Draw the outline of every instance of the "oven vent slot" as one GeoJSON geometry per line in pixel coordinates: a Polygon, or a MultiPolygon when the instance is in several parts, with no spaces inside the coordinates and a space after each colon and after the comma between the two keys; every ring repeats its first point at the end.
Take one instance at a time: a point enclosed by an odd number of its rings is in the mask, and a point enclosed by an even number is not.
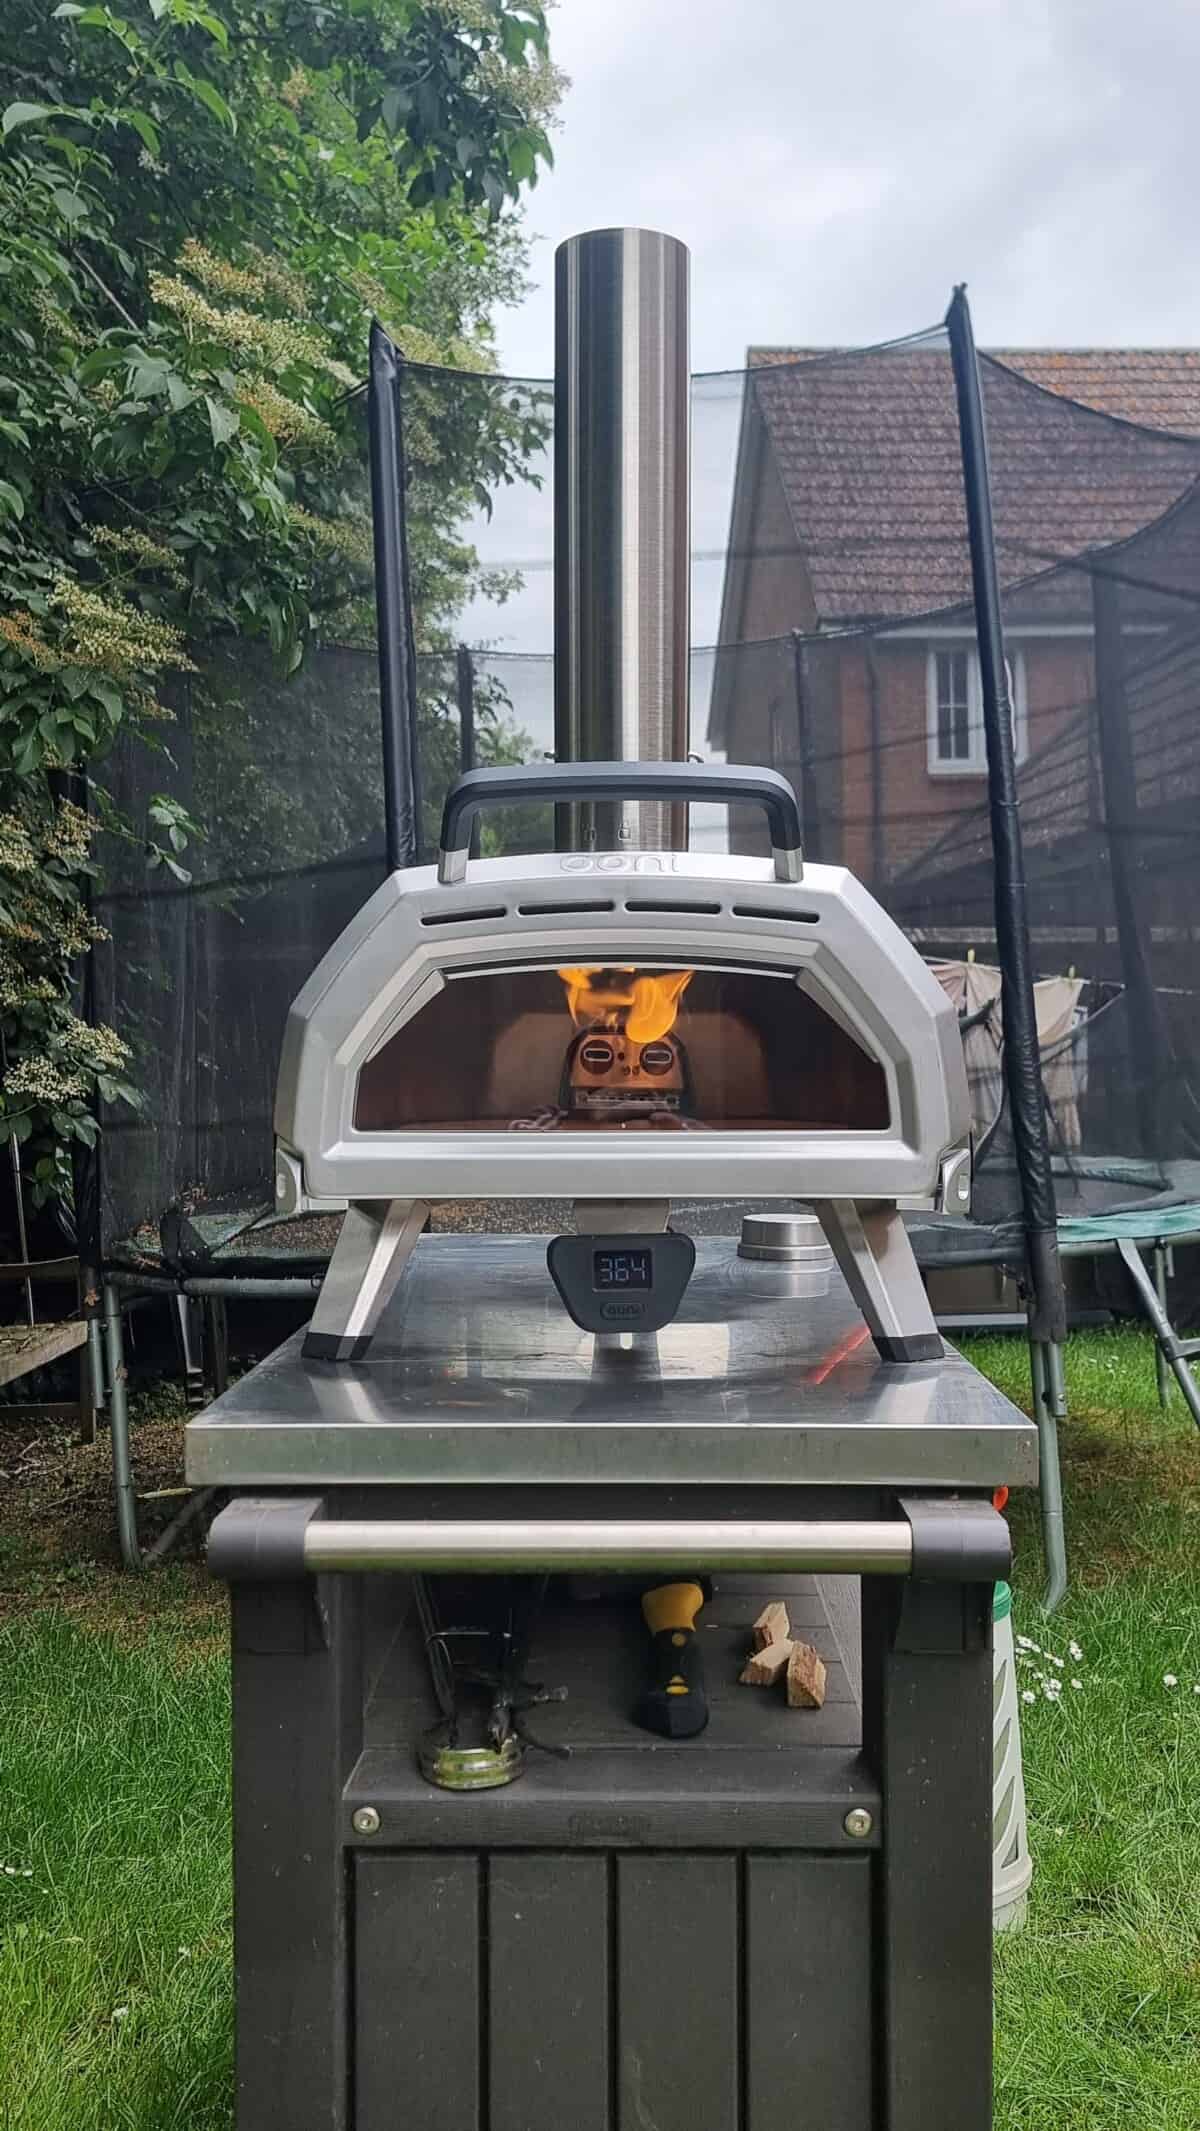
{"type": "Polygon", "coordinates": [[[505,918],[508,914],[507,906],[488,906],[425,914],[421,918],[421,924],[427,927],[451,924],[468,924],[505,918]]]}
{"type": "Polygon", "coordinates": [[[798,923],[811,925],[819,923],[819,913],[812,911],[784,909],[779,907],[770,908],[757,906],[735,905],[731,913],[738,917],[761,921],[798,923]]]}
{"type": "Polygon", "coordinates": [[[610,913],[615,911],[616,905],[612,900],[593,900],[577,902],[550,902],[517,905],[517,915],[524,917],[534,917],[596,913],[610,913]]]}
{"type": "Polygon", "coordinates": [[[671,900],[627,899],[624,908],[630,913],[720,916],[722,908],[721,903],[683,900],[671,900]]]}

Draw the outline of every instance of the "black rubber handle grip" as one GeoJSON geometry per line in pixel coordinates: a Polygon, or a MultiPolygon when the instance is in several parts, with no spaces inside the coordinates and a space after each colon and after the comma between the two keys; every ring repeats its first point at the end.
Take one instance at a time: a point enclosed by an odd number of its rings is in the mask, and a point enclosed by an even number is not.
{"type": "Polygon", "coordinates": [[[695,1630],[666,1630],[652,1637],[650,1679],[635,1708],[634,1717],[639,1726],[669,1739],[695,1736],[707,1726],[710,1713],[706,1687],[703,1657],[695,1630]]]}
{"type": "Polygon", "coordinates": [[[756,805],[766,811],[778,877],[792,879],[800,878],[801,821],[796,796],[791,784],[777,772],[763,767],[711,764],[615,761],[586,763],[546,763],[471,770],[458,779],[447,794],[442,816],[440,873],[443,881],[462,878],[474,817],[481,808],[523,802],[655,800],[756,805]]]}

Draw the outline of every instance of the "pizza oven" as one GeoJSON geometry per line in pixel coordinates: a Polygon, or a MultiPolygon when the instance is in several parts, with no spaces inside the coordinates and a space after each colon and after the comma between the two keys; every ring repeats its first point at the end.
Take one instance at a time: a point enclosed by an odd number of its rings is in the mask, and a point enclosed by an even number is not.
{"type": "Polygon", "coordinates": [[[851,873],[802,861],[797,797],[771,770],[689,762],[687,253],[658,232],[609,229],[573,239],[559,251],[555,464],[555,759],[535,766],[470,770],[446,798],[437,863],[393,870],[326,955],[290,1010],[275,1100],[277,1207],[347,1209],[311,1322],[189,1424],[188,1479],[231,1496],[211,1527],[208,1564],[232,1591],[238,2131],[514,2131],[791,2131],[984,2131],[991,2123],[991,1873],[997,1679],[990,1652],[994,1589],[1010,1558],[993,1491],[1034,1477],[1036,1428],[940,1340],[903,1223],[907,1203],[968,1209],[968,1089],[954,1008],[913,947],[851,873]],[[533,856],[471,858],[478,817],[528,801],[554,811],[556,848],[533,856]],[[688,851],[688,810],[718,804],[767,818],[769,857],[688,851]],[[520,1201],[562,1205],[561,1234],[520,1234],[520,1201]],[[457,1233],[426,1233],[438,1201],[486,1202],[457,1233]]]}
{"type": "MultiPolygon", "coordinates": [[[[773,771],[699,765],[615,763],[476,771],[460,780],[447,800],[439,865],[394,873],[364,908],[306,983],[289,1016],[277,1097],[277,1205],[284,1212],[335,1199],[351,1203],[345,1249],[359,1235],[355,1295],[373,1264],[385,1290],[433,1201],[556,1197],[588,1206],[663,1208],[681,1198],[800,1200],[817,1208],[843,1267],[882,1267],[916,1299],[919,1285],[896,1210],[898,1200],[967,1207],[969,1106],[954,1010],[917,953],[861,885],[843,869],[801,864],[796,797],[773,771]],[[533,798],[571,805],[719,800],[767,810],[771,859],[636,850],[466,862],[473,819],[482,808],[533,798]]],[[[347,1291],[335,1259],[312,1332],[314,1354],[363,1353],[370,1329],[329,1321],[332,1300],[347,1291]]],[[[916,1331],[885,1315],[872,1325],[896,1359],[936,1338],[925,1305],[916,1331]]]]}

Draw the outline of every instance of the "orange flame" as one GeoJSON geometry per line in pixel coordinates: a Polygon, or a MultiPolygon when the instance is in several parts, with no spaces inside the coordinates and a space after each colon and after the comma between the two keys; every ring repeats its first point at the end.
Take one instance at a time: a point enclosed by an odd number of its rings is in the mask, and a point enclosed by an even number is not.
{"type": "Polygon", "coordinates": [[[681,999],[694,973],[690,970],[638,973],[634,965],[560,968],[557,972],[566,989],[568,1006],[575,1028],[597,1024],[625,1031],[634,1042],[645,1044],[659,1040],[673,1028],[681,999]]]}

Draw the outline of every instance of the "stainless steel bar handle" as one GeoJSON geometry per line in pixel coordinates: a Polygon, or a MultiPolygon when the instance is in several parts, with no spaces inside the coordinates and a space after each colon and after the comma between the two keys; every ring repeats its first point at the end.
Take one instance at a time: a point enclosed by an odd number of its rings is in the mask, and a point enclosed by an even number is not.
{"type": "Polygon", "coordinates": [[[905,1519],[840,1521],[602,1520],[314,1520],[303,1531],[304,1566],[310,1571],[404,1570],[413,1572],[598,1571],[763,1571],[903,1575],[910,1573],[913,1555],[913,1529],[905,1519]]]}
{"type": "Polygon", "coordinates": [[[663,799],[760,807],[767,815],[777,881],[796,883],[803,879],[799,806],[792,786],[776,771],[752,765],[620,761],[541,763],[472,770],[456,779],[444,802],[439,853],[439,882],[451,886],[465,879],[472,824],[480,808],[525,801],[562,803],[575,800],[632,801],[663,799]]]}

